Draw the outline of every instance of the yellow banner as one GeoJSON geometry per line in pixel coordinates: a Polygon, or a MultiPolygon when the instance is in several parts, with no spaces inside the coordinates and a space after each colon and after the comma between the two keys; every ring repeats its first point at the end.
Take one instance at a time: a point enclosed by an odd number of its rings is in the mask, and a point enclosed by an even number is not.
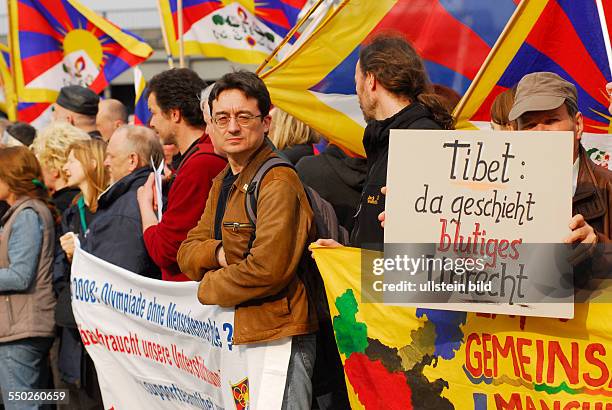
{"type": "Polygon", "coordinates": [[[612,335],[611,304],[602,302],[610,300],[611,290],[605,287],[589,304],[576,304],[574,320],[565,320],[430,310],[361,302],[361,250],[353,248],[313,248],[313,254],[324,280],[339,351],[342,359],[352,408],[358,409],[517,410],[545,409],[552,410],[612,410],[612,335]]]}

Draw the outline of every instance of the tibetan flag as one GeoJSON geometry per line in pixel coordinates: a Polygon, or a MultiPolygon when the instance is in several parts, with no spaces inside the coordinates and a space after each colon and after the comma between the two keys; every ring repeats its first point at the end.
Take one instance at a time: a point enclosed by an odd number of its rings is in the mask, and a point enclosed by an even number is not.
{"type": "MultiPolygon", "coordinates": [[[[241,0],[237,1],[225,0],[183,0],[183,36],[185,55],[204,55],[212,57],[222,57],[232,61],[247,64],[259,64],[271,53],[298,21],[298,16],[308,0],[241,0]]],[[[163,20],[172,54],[177,57],[179,53],[179,33],[177,0],[159,0],[163,20]]]]}
{"type": "Polygon", "coordinates": [[[17,120],[28,123],[37,129],[41,129],[48,125],[51,121],[51,107],[52,103],[48,102],[43,102],[37,103],[19,102],[17,106],[17,120]]]}
{"type": "Polygon", "coordinates": [[[148,125],[151,115],[148,106],[147,97],[146,82],[140,68],[135,67],[133,68],[134,76],[135,96],[134,123],[137,125],[148,125]]]}
{"type": "MultiPolygon", "coordinates": [[[[567,320],[446,311],[371,303],[374,282],[362,277],[362,260],[383,257],[382,253],[363,258],[359,248],[313,248],[313,255],[323,278],[338,349],[343,364],[351,409],[443,410],[596,409],[609,410],[612,397],[612,363],[609,352],[612,341],[612,322],[601,319],[610,315],[612,288],[604,282],[593,293],[594,297],[587,303],[575,303],[575,319],[567,320]]],[[[375,276],[382,281],[385,276],[375,276]]]]}
{"type": "Polygon", "coordinates": [[[515,2],[511,0],[481,1],[463,0],[452,1],[446,0],[344,0],[307,40],[300,39],[301,45],[287,58],[262,76],[270,91],[274,104],[306,123],[333,141],[357,153],[364,154],[362,139],[365,125],[355,92],[354,74],[360,46],[371,36],[383,32],[391,32],[402,35],[413,44],[424,60],[432,82],[452,87],[461,94],[465,92],[516,8],[515,2]]]}
{"type": "Polygon", "coordinates": [[[143,40],[99,16],[75,0],[9,0],[11,48],[13,55],[16,90],[20,102],[31,103],[40,102],[47,103],[55,101],[60,88],[69,84],[77,84],[88,87],[99,94],[116,77],[127,69],[144,61],[151,55],[153,50],[143,40]]]}
{"type": "Polygon", "coordinates": [[[0,110],[7,114],[10,119],[14,120],[15,111],[14,108],[15,101],[13,80],[11,70],[10,52],[8,47],[4,44],[0,44],[0,110]]]}
{"type": "Polygon", "coordinates": [[[15,92],[11,66],[11,60],[10,51],[7,46],[0,44],[0,51],[1,55],[0,62],[0,76],[2,80],[2,88],[0,91],[0,110],[6,113],[11,121],[17,120],[28,123],[37,128],[43,128],[50,120],[51,116],[50,107],[50,103],[17,103],[17,97],[15,92]]]}
{"type": "Polygon", "coordinates": [[[458,127],[471,128],[469,121],[489,121],[490,107],[496,95],[513,86],[526,74],[539,71],[553,71],[577,86],[579,108],[584,117],[585,132],[611,132],[607,96],[604,91],[606,83],[612,80],[609,57],[610,47],[609,28],[612,28],[612,3],[608,0],[525,0],[518,8],[508,26],[497,42],[489,58],[459,105],[455,113],[459,121],[458,127]]]}

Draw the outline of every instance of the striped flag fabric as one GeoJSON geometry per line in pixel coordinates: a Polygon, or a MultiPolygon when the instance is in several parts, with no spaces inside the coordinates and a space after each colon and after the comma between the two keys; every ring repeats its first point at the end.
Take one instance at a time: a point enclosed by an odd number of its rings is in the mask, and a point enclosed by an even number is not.
{"type": "Polygon", "coordinates": [[[612,80],[610,64],[610,38],[608,26],[612,26],[612,2],[597,0],[574,1],[570,0],[528,0],[521,3],[516,13],[497,42],[491,54],[457,108],[458,128],[473,128],[471,121],[488,121],[491,104],[497,95],[518,83],[525,74],[540,71],[548,71],[556,73],[577,87],[579,108],[584,117],[585,131],[593,133],[607,133],[611,132],[607,95],[604,91],[606,83],[612,80]]]}
{"type": "Polygon", "coordinates": [[[461,94],[466,91],[517,7],[513,0],[481,1],[420,0],[344,0],[308,39],[300,39],[301,46],[288,57],[262,75],[270,91],[274,104],[306,123],[333,141],[356,153],[365,154],[361,141],[365,125],[355,92],[355,68],[360,47],[371,36],[388,32],[399,33],[413,44],[424,60],[432,82],[451,87],[461,94]]]}
{"type": "MultiPolygon", "coordinates": [[[[308,0],[242,0],[236,1],[206,0],[183,0],[183,36],[185,55],[205,55],[211,57],[222,57],[232,61],[247,64],[259,64],[269,55],[288,33],[298,20],[299,15],[308,0]]],[[[168,38],[171,52],[175,57],[179,55],[179,17],[177,0],[159,0],[162,17],[168,38]]]]}
{"type": "Polygon", "coordinates": [[[148,107],[147,98],[146,81],[139,67],[134,67],[133,70],[134,75],[135,97],[134,108],[135,106],[134,115],[134,123],[137,125],[148,125],[151,117],[151,114],[148,107]]]}
{"type": "Polygon", "coordinates": [[[131,67],[145,61],[153,52],[152,48],[137,36],[118,27],[109,21],[99,16],[76,0],[9,0],[9,10],[11,49],[14,66],[13,73],[19,103],[19,119],[31,122],[35,116],[44,112],[43,106],[36,103],[48,104],[55,101],[61,87],[72,84],[86,86],[99,94],[116,77],[131,67]]]}

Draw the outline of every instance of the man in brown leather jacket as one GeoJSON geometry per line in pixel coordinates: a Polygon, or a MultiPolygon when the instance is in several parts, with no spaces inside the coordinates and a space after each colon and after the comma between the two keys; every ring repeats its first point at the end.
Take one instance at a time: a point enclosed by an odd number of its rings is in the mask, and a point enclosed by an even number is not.
{"type": "Polygon", "coordinates": [[[284,166],[272,168],[262,179],[257,202],[257,221],[255,227],[250,221],[245,207],[247,191],[254,175],[265,160],[276,155],[265,137],[270,125],[270,96],[263,82],[253,73],[241,71],[224,75],[216,84],[209,97],[212,120],[211,138],[216,149],[227,154],[229,164],[214,180],[203,215],[197,226],[191,230],[179,250],[177,260],[182,271],[193,280],[200,281],[198,296],[201,303],[226,307],[235,307],[234,344],[247,344],[292,338],[292,347],[282,408],[310,409],[311,393],[311,380],[315,358],[315,332],[317,328],[314,308],[309,302],[303,282],[298,278],[297,271],[304,247],[311,238],[313,227],[313,214],[299,177],[293,169],[284,166]]]}
{"type": "Polygon", "coordinates": [[[584,126],[582,114],[578,111],[576,87],[556,74],[548,72],[537,72],[524,76],[518,84],[514,103],[509,115],[509,121],[518,120],[518,130],[545,131],[570,131],[574,132],[573,215],[569,225],[571,232],[564,240],[567,244],[580,244],[573,256],[572,263],[575,267],[576,284],[585,284],[589,278],[609,276],[612,272],[612,172],[594,164],[588,157],[580,142],[584,126]]]}

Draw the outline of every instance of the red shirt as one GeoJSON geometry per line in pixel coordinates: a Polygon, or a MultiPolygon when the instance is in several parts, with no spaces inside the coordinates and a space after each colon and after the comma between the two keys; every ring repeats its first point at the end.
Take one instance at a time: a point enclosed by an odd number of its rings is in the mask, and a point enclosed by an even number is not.
{"type": "Polygon", "coordinates": [[[148,252],[153,261],[161,268],[163,281],[189,281],[188,277],[181,273],[176,258],[178,250],[182,242],[186,237],[189,230],[196,226],[203,213],[213,179],[227,164],[225,159],[215,154],[209,137],[205,134],[194,147],[185,153],[185,157],[176,172],[176,176],[168,194],[167,208],[159,224],[149,227],[144,233],[144,241],[148,252]]]}

